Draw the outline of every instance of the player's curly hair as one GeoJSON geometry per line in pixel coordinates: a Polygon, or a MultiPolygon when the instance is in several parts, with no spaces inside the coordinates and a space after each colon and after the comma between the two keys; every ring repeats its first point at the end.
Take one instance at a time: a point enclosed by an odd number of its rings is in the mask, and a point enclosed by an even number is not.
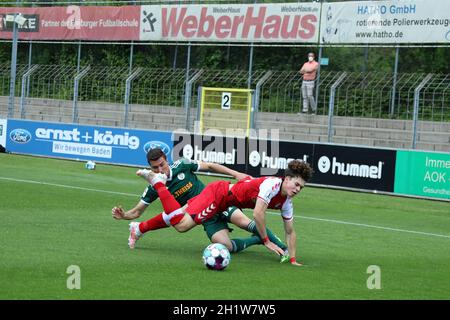
{"type": "Polygon", "coordinates": [[[304,161],[296,160],[292,160],[292,161],[288,163],[288,168],[286,168],[285,172],[285,176],[296,177],[300,176],[306,183],[312,177],[313,171],[312,167],[306,162],[304,161]]]}
{"type": "Polygon", "coordinates": [[[153,148],[148,151],[146,157],[147,155],[147,160],[149,164],[151,164],[150,161],[155,161],[162,157],[167,160],[166,154],[164,153],[162,149],[158,148],[153,148]]]}

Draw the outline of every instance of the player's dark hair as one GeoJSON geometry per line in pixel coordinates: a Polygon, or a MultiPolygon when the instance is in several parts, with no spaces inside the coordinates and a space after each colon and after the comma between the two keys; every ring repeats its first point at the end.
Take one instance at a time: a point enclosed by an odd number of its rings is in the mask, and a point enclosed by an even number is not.
{"type": "Polygon", "coordinates": [[[146,157],[147,155],[147,160],[150,165],[150,161],[155,161],[162,157],[166,160],[167,160],[167,158],[164,152],[159,148],[153,148],[148,151],[146,157]]]}
{"type": "Polygon", "coordinates": [[[288,164],[288,168],[286,168],[285,172],[285,176],[296,177],[301,177],[306,182],[312,177],[313,171],[312,167],[306,162],[304,161],[297,160],[293,160],[288,164]]]}

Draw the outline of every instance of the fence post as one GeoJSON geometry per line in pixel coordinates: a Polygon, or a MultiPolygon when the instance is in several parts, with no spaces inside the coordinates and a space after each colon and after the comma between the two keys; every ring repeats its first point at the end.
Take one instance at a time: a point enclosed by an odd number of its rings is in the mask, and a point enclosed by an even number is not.
{"type": "MultiPolygon", "coordinates": [[[[17,24],[16,19],[18,15],[15,13],[12,18],[13,26],[13,35],[11,64],[10,83],[10,91],[8,109],[8,118],[12,118],[14,116],[15,98],[15,86],[16,76],[17,58],[18,36],[18,28],[17,24]]],[[[11,19],[11,15],[6,15],[6,20],[11,19]]],[[[16,6],[18,6],[18,1],[16,1],[16,6]]]]}
{"type": "Polygon", "coordinates": [[[78,106],[77,108],[78,97],[79,81],[85,76],[90,69],[90,66],[87,66],[79,73],[75,76],[74,81],[74,92],[73,103],[72,118],[72,122],[74,123],[78,123],[78,106]]]}
{"type": "Polygon", "coordinates": [[[191,79],[187,81],[185,88],[185,99],[184,103],[185,113],[185,128],[188,132],[189,131],[190,124],[189,126],[190,121],[190,108],[191,94],[192,86],[193,82],[197,80],[200,77],[204,70],[200,69],[191,79]]]}
{"type": "Polygon", "coordinates": [[[432,74],[428,74],[416,88],[415,87],[414,94],[414,101],[413,122],[413,130],[412,145],[412,149],[416,149],[417,131],[417,126],[418,118],[419,106],[420,92],[423,88],[433,76],[432,74]]]}
{"type": "Polygon", "coordinates": [[[330,91],[329,104],[328,125],[328,142],[332,142],[333,119],[334,111],[334,103],[335,91],[337,87],[345,78],[347,74],[346,72],[343,72],[339,77],[333,84],[331,87],[330,91]]]}
{"type": "Polygon", "coordinates": [[[264,76],[257,82],[256,87],[254,93],[254,98],[252,107],[251,112],[251,129],[257,129],[256,126],[256,114],[259,110],[259,106],[261,93],[261,88],[264,83],[269,79],[273,72],[269,71],[264,74],[264,76]]]}
{"type": "Polygon", "coordinates": [[[390,110],[390,116],[392,119],[395,111],[395,99],[397,83],[398,69],[399,52],[399,48],[397,45],[396,49],[395,54],[394,75],[393,82],[392,94],[390,110]]]}
{"type": "Polygon", "coordinates": [[[250,89],[251,87],[252,78],[253,68],[253,54],[254,50],[253,41],[250,46],[249,59],[248,77],[247,82],[247,88],[250,89]]]}
{"type": "Polygon", "coordinates": [[[28,94],[28,90],[29,79],[30,75],[39,67],[39,65],[35,65],[29,69],[22,77],[21,91],[20,110],[21,119],[25,119],[25,98],[28,94]]]}
{"type": "Polygon", "coordinates": [[[123,126],[126,127],[128,126],[129,105],[131,87],[131,83],[133,79],[134,79],[142,72],[143,68],[138,67],[133,73],[132,72],[126,80],[125,94],[124,103],[124,119],[123,126]]]}
{"type": "MultiPolygon", "coordinates": [[[[187,48],[186,66],[185,81],[185,86],[184,105],[185,111],[189,109],[190,93],[188,89],[189,78],[190,74],[190,70],[191,50],[191,44],[189,41],[187,48]]],[[[185,125],[188,126],[187,119],[188,115],[186,113],[186,121],[185,125]]],[[[188,128],[185,129],[188,130],[188,128]]]]}
{"type": "MultiPolygon", "coordinates": [[[[201,107],[202,89],[204,87],[200,86],[199,86],[197,90],[197,95],[198,93],[197,100],[197,114],[195,124],[199,124],[200,122],[201,111],[201,107]]],[[[200,130],[199,125],[194,125],[194,134],[200,134],[200,130]]]]}
{"type": "MultiPolygon", "coordinates": [[[[250,44],[249,59],[248,77],[247,80],[247,88],[250,89],[251,87],[252,78],[253,70],[253,61],[254,49],[254,45],[253,40],[250,44]]],[[[255,4],[259,1],[255,0],[254,1],[253,3],[255,4]]]]}
{"type": "MultiPolygon", "coordinates": [[[[30,39],[29,43],[29,47],[28,60],[28,71],[31,67],[32,57],[32,42],[30,39]]],[[[30,86],[29,82],[29,78],[28,77],[27,84],[26,95],[28,98],[29,94],[29,86],[30,86]]]]}
{"type": "Polygon", "coordinates": [[[321,45],[319,48],[319,52],[318,57],[319,67],[317,71],[316,85],[315,92],[316,114],[317,113],[318,115],[318,99],[320,87],[321,68],[321,61],[323,52],[323,48],[321,45]]]}

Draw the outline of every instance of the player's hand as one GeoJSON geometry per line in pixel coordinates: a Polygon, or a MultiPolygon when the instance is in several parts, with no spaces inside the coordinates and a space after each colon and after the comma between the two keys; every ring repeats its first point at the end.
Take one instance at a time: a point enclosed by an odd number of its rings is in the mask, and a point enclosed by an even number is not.
{"type": "Polygon", "coordinates": [[[267,242],[263,244],[270,250],[274,252],[279,255],[283,255],[284,254],[284,250],[283,250],[271,241],[267,241],[267,242]]]}
{"type": "Polygon", "coordinates": [[[236,180],[240,180],[249,179],[253,177],[249,175],[244,173],[239,173],[237,174],[236,174],[235,178],[236,180]]]}
{"type": "Polygon", "coordinates": [[[112,208],[112,217],[117,220],[120,220],[124,218],[124,213],[125,213],[121,206],[112,208]]]}
{"type": "Polygon", "coordinates": [[[290,263],[292,264],[290,265],[299,266],[303,266],[303,264],[299,262],[295,261],[290,263]]]}

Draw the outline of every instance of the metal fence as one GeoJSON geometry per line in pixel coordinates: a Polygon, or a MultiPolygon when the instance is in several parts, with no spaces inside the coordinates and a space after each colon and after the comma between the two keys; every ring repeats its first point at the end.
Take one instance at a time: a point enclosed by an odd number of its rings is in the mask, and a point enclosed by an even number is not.
{"type": "MultiPolygon", "coordinates": [[[[269,113],[299,113],[302,107],[301,84],[301,75],[296,71],[274,71],[260,70],[249,73],[243,70],[223,70],[187,69],[136,68],[131,71],[124,67],[82,66],[78,68],[64,65],[18,65],[15,90],[15,114],[10,106],[11,100],[7,101],[10,87],[10,66],[3,63],[0,67],[0,90],[2,97],[0,103],[0,115],[25,118],[31,110],[33,99],[49,99],[66,102],[65,110],[58,115],[71,118],[73,122],[79,122],[77,102],[114,104],[121,115],[117,123],[124,126],[128,126],[128,113],[135,106],[141,112],[165,113],[171,108],[170,113],[176,113],[187,129],[192,129],[196,118],[194,112],[198,102],[198,90],[200,86],[234,88],[249,88],[254,90],[254,111],[269,113]],[[21,111],[17,113],[17,101],[21,111]]],[[[334,116],[382,119],[390,119],[413,120],[413,137],[417,136],[417,121],[423,120],[444,123],[450,123],[450,74],[401,73],[396,75],[377,72],[331,72],[323,71],[317,86],[317,114],[329,117],[329,137],[334,116]]],[[[84,105],[83,114],[85,118],[88,111],[84,105]]],[[[47,111],[52,105],[46,104],[47,111]]]]}
{"type": "MultiPolygon", "coordinates": [[[[160,106],[185,107],[186,78],[190,83],[188,95],[190,107],[195,107],[197,103],[197,91],[200,86],[258,89],[259,103],[258,110],[262,112],[295,113],[300,112],[302,102],[300,73],[293,71],[254,71],[250,77],[246,70],[215,70],[191,69],[187,78],[185,69],[138,68],[131,71],[134,75],[130,81],[129,104],[160,106]]],[[[393,75],[379,72],[346,72],[344,79],[335,87],[334,108],[334,115],[352,117],[406,119],[413,119],[415,89],[426,79],[418,97],[420,110],[418,115],[420,120],[443,121],[450,121],[450,74],[399,73],[396,80],[393,75]]],[[[106,67],[98,66],[77,68],[72,66],[56,65],[18,65],[15,90],[16,97],[73,100],[76,94],[78,101],[86,101],[120,103],[125,103],[127,78],[131,75],[127,67],[106,67]],[[75,83],[78,76],[78,87],[75,95],[75,83]]],[[[315,84],[318,88],[317,103],[317,114],[328,115],[329,109],[331,87],[344,72],[321,72],[320,82],[315,84]]],[[[4,63],[0,68],[0,91],[2,96],[8,96],[10,85],[10,66],[4,63]]]]}
{"type": "MultiPolygon", "coordinates": [[[[395,80],[394,75],[378,72],[354,72],[350,73],[346,72],[344,79],[336,86],[334,101],[334,115],[353,117],[402,119],[413,120],[414,100],[415,90],[428,74],[416,73],[410,73],[398,74],[395,80]]],[[[284,72],[274,72],[261,88],[261,96],[259,110],[264,112],[299,113],[302,107],[301,78],[298,72],[282,71],[284,72]]],[[[419,98],[420,109],[419,120],[442,121],[450,121],[450,75],[431,74],[424,87],[419,98]]],[[[317,114],[328,115],[330,104],[329,98],[332,86],[344,72],[322,72],[320,82],[315,84],[318,88],[317,103],[317,114]]]]}
{"type": "Polygon", "coordinates": [[[44,98],[66,100],[71,100],[73,96],[74,79],[77,73],[77,68],[72,66],[50,65],[39,65],[34,70],[34,72],[30,73],[28,79],[26,80],[28,89],[25,94],[26,97],[37,98],[44,98]]]}
{"type": "MultiPolygon", "coordinates": [[[[158,68],[156,69],[143,69],[132,82],[132,86],[130,98],[130,103],[135,104],[161,106],[168,106],[179,107],[183,106],[186,75],[186,69],[166,69],[158,68]]],[[[192,74],[196,72],[196,70],[191,70],[192,74]]]]}

